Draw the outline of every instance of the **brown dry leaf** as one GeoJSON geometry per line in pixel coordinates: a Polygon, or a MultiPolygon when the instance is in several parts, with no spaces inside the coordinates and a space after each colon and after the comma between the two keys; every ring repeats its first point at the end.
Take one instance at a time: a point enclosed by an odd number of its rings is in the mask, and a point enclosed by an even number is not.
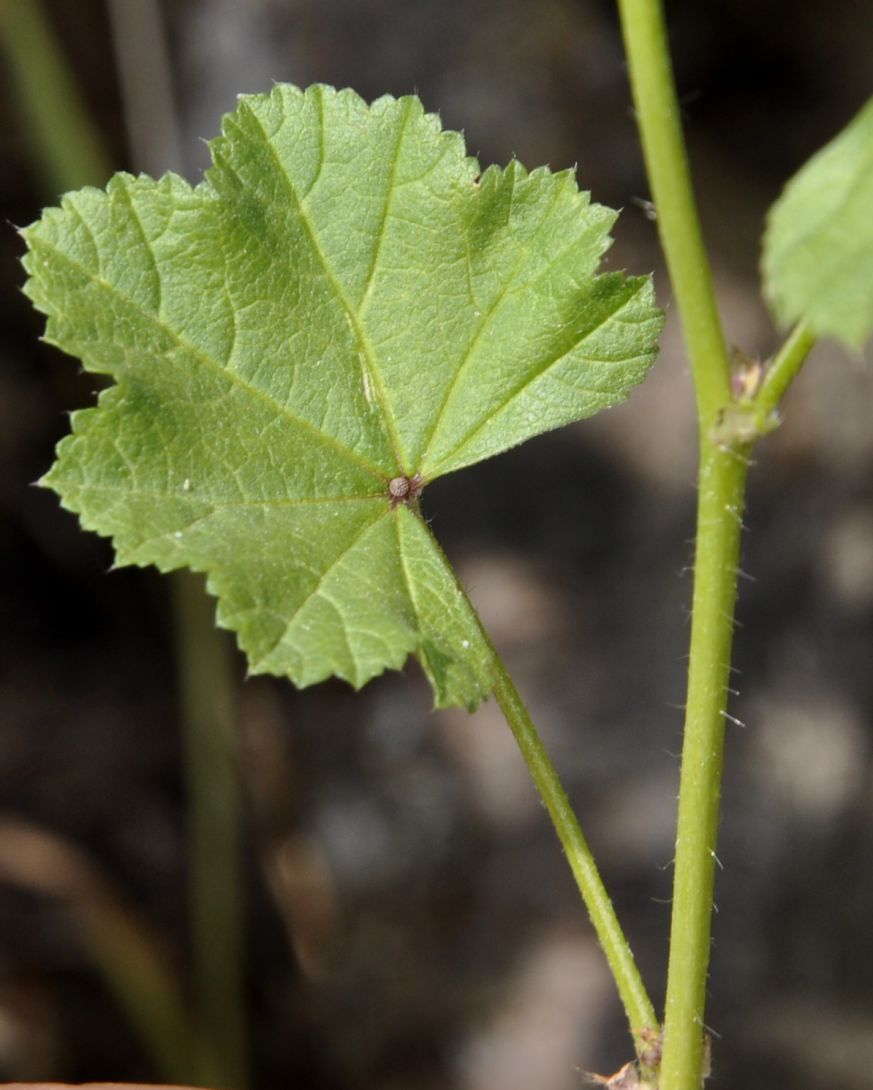
{"type": "Polygon", "coordinates": [[[591,1082],[604,1087],[608,1090],[653,1090],[650,1084],[641,1080],[635,1061],[630,1061],[611,1076],[602,1076],[595,1073],[586,1073],[587,1077],[591,1082]]]}

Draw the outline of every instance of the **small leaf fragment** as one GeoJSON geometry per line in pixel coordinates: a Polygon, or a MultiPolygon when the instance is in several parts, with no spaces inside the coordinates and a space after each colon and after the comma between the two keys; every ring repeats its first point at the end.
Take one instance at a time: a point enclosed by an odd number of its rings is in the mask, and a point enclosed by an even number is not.
{"type": "Polygon", "coordinates": [[[860,349],[873,332],[873,103],[872,99],[842,132],[807,162],[788,184],[769,214],[763,249],[764,290],[777,321],[786,325],[802,320],[819,336],[830,336],[852,349],[860,349]]]}
{"type": "Polygon", "coordinates": [[[416,653],[430,679],[437,704],[474,706],[491,692],[491,653],[474,614],[419,510],[419,495],[431,480],[622,400],[650,367],[662,321],[648,279],[596,274],[615,214],[591,203],[568,172],[526,171],[517,163],[480,172],[457,133],[445,132],[416,98],[383,98],[369,106],[351,91],[277,85],[269,95],[244,96],[211,146],[214,165],[197,188],[170,174],[158,180],[119,174],[106,187],[70,194],[26,231],[29,297],[47,316],[46,338],[114,381],[92,408],[78,412],[45,481],[86,527],[113,539],[119,563],[205,571],[218,603],[218,622],[236,632],[253,671],[284,675],[303,686],[336,674],[357,687],[416,653]]]}

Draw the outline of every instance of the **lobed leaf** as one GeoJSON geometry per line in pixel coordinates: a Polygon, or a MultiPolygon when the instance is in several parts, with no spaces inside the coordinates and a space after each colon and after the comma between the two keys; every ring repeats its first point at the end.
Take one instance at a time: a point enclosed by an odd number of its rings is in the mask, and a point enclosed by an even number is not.
{"type": "Polygon", "coordinates": [[[415,652],[431,680],[437,704],[475,705],[491,691],[490,650],[468,602],[419,511],[420,489],[438,477],[622,400],[651,364],[661,323],[649,279],[596,274],[615,215],[578,191],[571,173],[527,172],[517,163],[480,172],[458,134],[449,132],[412,97],[366,103],[351,91],[278,85],[269,95],[244,96],[211,146],[214,165],[195,189],[171,174],[159,180],[118,174],[105,189],[73,192],[26,231],[29,296],[48,317],[46,338],[115,381],[92,408],[78,412],[46,481],[87,527],[113,539],[119,563],[206,571],[222,625],[236,631],[253,671],[286,675],[301,686],[335,674],[358,686],[415,652]]]}
{"type": "Polygon", "coordinates": [[[860,349],[873,332],[873,103],[871,99],[846,129],[812,158],[789,183],[770,212],[764,239],[763,258],[764,289],[776,318],[785,325],[804,319],[818,336],[831,336],[851,348],[860,349]]]}

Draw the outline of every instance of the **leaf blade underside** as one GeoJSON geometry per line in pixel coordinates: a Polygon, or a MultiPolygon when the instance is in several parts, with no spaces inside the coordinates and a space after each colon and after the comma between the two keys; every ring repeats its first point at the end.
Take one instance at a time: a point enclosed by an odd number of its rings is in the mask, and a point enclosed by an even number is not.
{"type": "Polygon", "coordinates": [[[417,653],[433,685],[437,705],[475,705],[490,692],[490,651],[466,599],[414,502],[392,502],[387,484],[398,475],[431,480],[623,399],[651,364],[661,323],[648,278],[595,275],[615,216],[578,191],[570,173],[489,168],[481,177],[459,134],[444,132],[415,98],[364,103],[354,92],[278,85],[269,95],[244,97],[212,145],[214,165],[196,189],[178,178],[115,177],[106,189],[72,193],[27,231],[28,294],[48,318],[45,338],[115,381],[93,408],[79,411],[45,481],[86,526],[113,539],[119,562],[206,571],[221,624],[236,631],[253,671],[288,675],[299,686],[336,674],[357,686],[417,653]]]}
{"type": "Polygon", "coordinates": [[[873,100],[869,101],[847,127],[807,162],[789,182],[768,215],[763,247],[762,268],[765,294],[777,319],[785,325],[804,320],[816,335],[832,337],[851,349],[860,350],[873,333],[873,100]]]}

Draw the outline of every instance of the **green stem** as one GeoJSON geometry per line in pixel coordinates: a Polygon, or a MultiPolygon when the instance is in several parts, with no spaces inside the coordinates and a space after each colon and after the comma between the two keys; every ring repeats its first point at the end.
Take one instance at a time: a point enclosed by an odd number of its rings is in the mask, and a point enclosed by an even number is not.
{"type": "Polygon", "coordinates": [[[702,433],[706,433],[716,422],[720,411],[730,400],[730,369],[709,266],[697,213],[680,121],[680,113],[673,80],[667,36],[661,6],[656,0],[618,0],[635,107],[660,235],[686,341],[695,386],[702,433]]]}
{"type": "Polygon", "coordinates": [[[768,366],[759,391],[754,399],[755,416],[761,435],[772,428],[778,408],[786,391],[796,376],[816,342],[816,338],[807,325],[801,321],[795,328],[768,366]]]}
{"type": "Polygon", "coordinates": [[[748,463],[746,446],[720,444],[715,431],[731,404],[730,368],[691,183],[661,4],[655,0],[618,0],[635,104],[660,233],[687,345],[696,392],[700,438],[698,515],[688,688],[681,769],[670,946],[660,1086],[663,1090],[699,1090],[702,1080],[704,1015],[709,957],[725,721],[742,517],[748,463]]]}
{"type": "Polygon", "coordinates": [[[435,537],[430,533],[430,540],[454,583],[457,594],[463,599],[490,661],[491,690],[515,738],[534,784],[545,806],[559,839],[615,981],[635,1045],[637,1056],[642,1057],[650,1048],[652,1033],[660,1030],[656,1014],[591,852],[558,775],[525,705],[474,606],[435,537]]]}
{"type": "Polygon", "coordinates": [[[616,983],[639,1055],[647,1043],[640,1031],[658,1028],[658,1022],[627,941],[622,930],[587,843],[558,776],[523,702],[502,661],[483,631],[493,656],[494,694],[515,737],[534,783],[545,805],[561,843],[616,983]]]}
{"type": "Polygon", "coordinates": [[[748,465],[745,454],[705,442],[701,454],[688,687],[681,768],[670,945],[660,1086],[665,1090],[699,1090],[701,1083],[704,1014],[709,956],[727,693],[730,667],[743,504],[748,465]]]}
{"type": "Polygon", "coordinates": [[[708,969],[725,722],[743,506],[751,442],[771,429],[776,408],[815,340],[806,328],[798,326],[772,364],[751,409],[755,425],[744,440],[741,431],[724,430],[731,411],[730,368],[692,189],[661,4],[656,0],[618,0],[638,121],[663,246],[687,344],[696,393],[701,444],[695,572],[688,687],[679,798],[673,905],[660,1086],[665,1090],[700,1090],[706,983],[708,969]]]}

